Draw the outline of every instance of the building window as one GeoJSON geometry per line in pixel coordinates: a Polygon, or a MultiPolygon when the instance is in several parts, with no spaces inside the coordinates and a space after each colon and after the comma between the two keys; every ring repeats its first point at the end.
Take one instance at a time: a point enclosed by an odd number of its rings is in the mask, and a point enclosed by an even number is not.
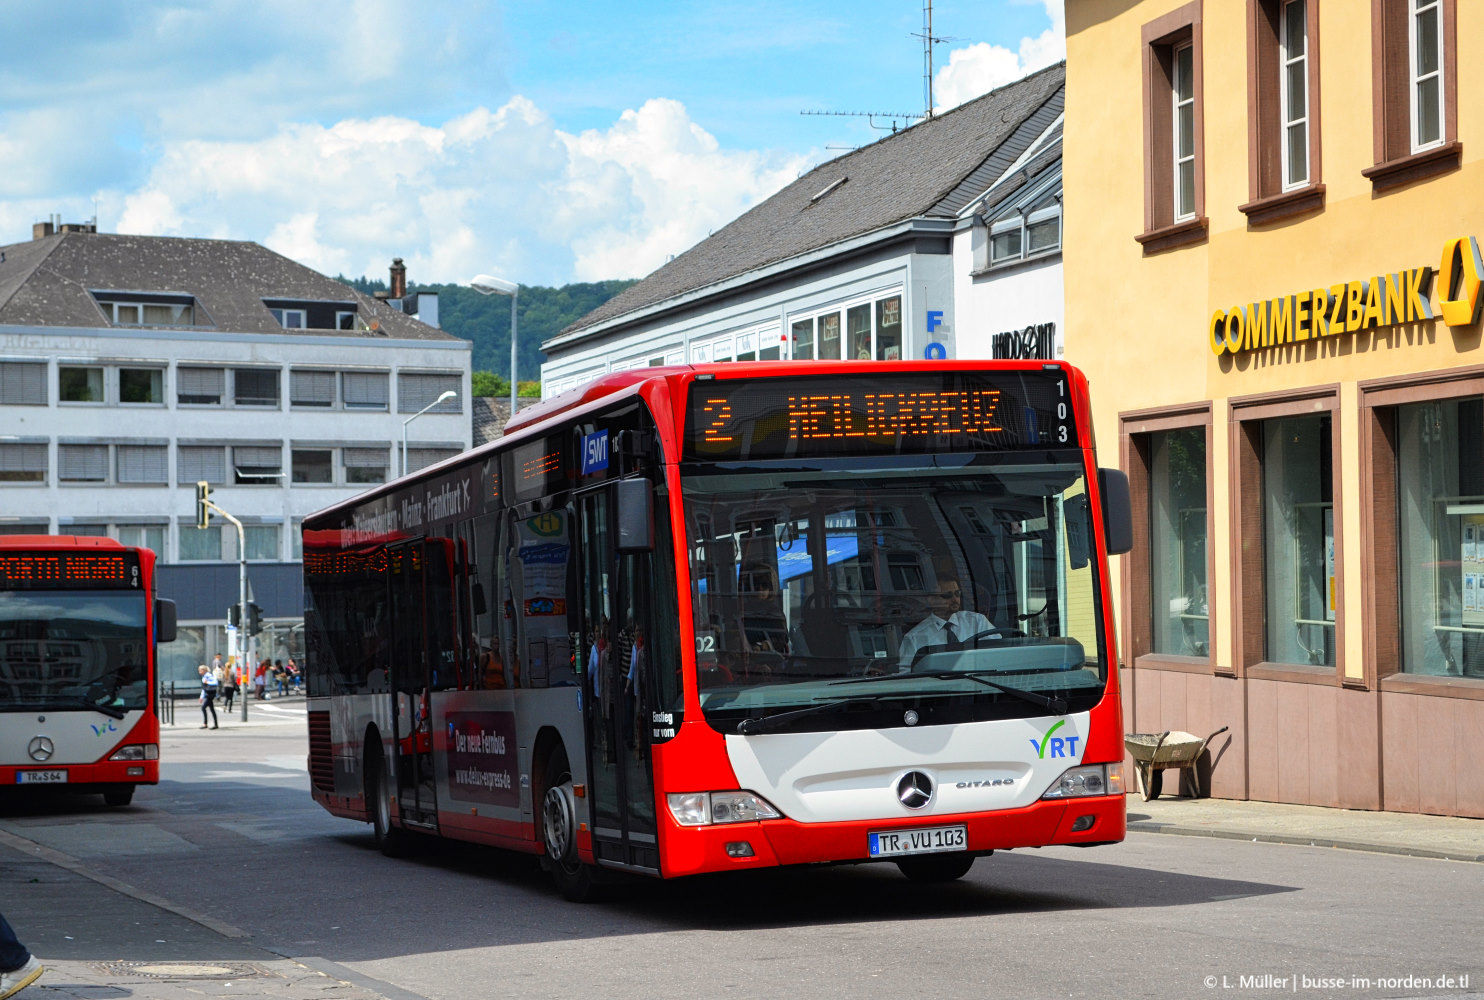
{"type": "Polygon", "coordinates": [[[120,368],[119,373],[119,399],[122,404],[164,404],[164,373],[161,369],[120,368]]]}
{"type": "Polygon", "coordinates": [[[95,292],[94,297],[106,320],[115,326],[188,327],[195,326],[194,299],[189,297],[158,295],[143,296],[150,301],[142,301],[138,293],[123,293],[95,292]]]}
{"type": "Polygon", "coordinates": [[[989,263],[991,267],[1052,254],[1060,250],[1061,222],[1061,209],[1059,203],[1027,212],[1015,207],[1013,217],[994,222],[991,226],[989,240],[989,263]]]}
{"type": "Polygon", "coordinates": [[[47,389],[47,367],[46,363],[5,361],[0,363],[0,405],[44,405],[48,402],[47,389]]]}
{"type": "Polygon", "coordinates": [[[289,535],[291,548],[290,557],[292,561],[302,561],[303,557],[302,524],[302,520],[296,519],[291,522],[289,535]]]}
{"type": "Polygon", "coordinates": [[[902,312],[900,295],[878,300],[875,312],[876,332],[875,357],[879,360],[900,360],[902,352],[902,312]]]}
{"type": "Polygon", "coordinates": [[[1457,140],[1457,0],[1372,0],[1372,50],[1375,165],[1362,172],[1381,190],[1457,168],[1462,155],[1457,140]]]}
{"type": "Polygon", "coordinates": [[[125,545],[150,549],[159,557],[163,558],[165,554],[166,525],[142,525],[120,524],[115,526],[115,536],[120,543],[125,545]]]}
{"type": "Polygon", "coordinates": [[[756,349],[756,342],[757,338],[755,333],[746,333],[736,336],[736,361],[752,361],[757,360],[756,349]]]}
{"type": "Polygon", "coordinates": [[[1022,241],[1023,235],[1020,220],[1016,219],[996,223],[991,230],[990,241],[990,261],[992,265],[1020,259],[1022,254],[1022,241]]]}
{"type": "Polygon", "coordinates": [[[328,484],[333,482],[333,451],[326,449],[292,449],[292,482],[296,484],[328,484]]]}
{"type": "Polygon", "coordinates": [[[1263,421],[1261,447],[1264,578],[1266,622],[1266,661],[1334,667],[1337,590],[1332,473],[1332,418],[1327,414],[1285,417],[1263,421]]]}
{"type": "Polygon", "coordinates": [[[1396,408],[1396,461],[1402,638],[1399,668],[1406,673],[1484,678],[1484,465],[1477,457],[1484,452],[1484,397],[1474,396],[1402,405],[1396,408]]]}
{"type": "Polygon", "coordinates": [[[416,413],[432,404],[443,392],[451,390],[457,394],[433,408],[429,413],[462,413],[462,405],[458,393],[461,383],[461,376],[450,374],[399,373],[398,386],[399,405],[397,410],[402,413],[416,413]]]}
{"type": "Polygon", "coordinates": [[[306,329],[306,310],[285,308],[270,307],[269,311],[280,326],[286,329],[306,329]]]}
{"type": "Polygon", "coordinates": [[[791,325],[792,341],[792,357],[796,360],[809,360],[814,358],[814,318],[795,321],[791,325]]]}
{"type": "Polygon", "coordinates": [[[290,374],[290,402],[292,406],[330,408],[334,406],[336,393],[336,373],[332,372],[292,370],[290,374]]]}
{"type": "Polygon", "coordinates": [[[388,468],[388,451],[384,448],[360,448],[346,447],[343,452],[343,459],[345,467],[345,479],[347,483],[359,485],[383,483],[387,480],[388,468]]]}
{"type": "Polygon", "coordinates": [[[832,312],[818,317],[819,345],[818,357],[822,359],[837,360],[841,358],[840,316],[839,312],[832,312]]]}
{"type": "Polygon", "coordinates": [[[410,473],[435,464],[459,454],[457,449],[409,447],[407,451],[407,471],[410,473]]]}
{"type": "Polygon", "coordinates": [[[280,525],[245,525],[244,530],[244,540],[246,548],[246,559],[250,561],[276,561],[280,558],[279,549],[280,525]]]}
{"type": "Polygon", "coordinates": [[[1248,141],[1251,152],[1249,179],[1249,203],[1239,206],[1252,224],[1266,224],[1320,208],[1324,203],[1324,190],[1319,180],[1318,10],[1315,0],[1248,0],[1248,141]]]}
{"type": "Polygon", "coordinates": [[[1197,657],[1208,657],[1210,644],[1207,509],[1206,428],[1192,427],[1149,434],[1148,502],[1150,518],[1151,652],[1197,657]]]}
{"type": "Polygon", "coordinates": [[[237,406],[261,406],[278,407],[280,403],[280,372],[276,369],[252,369],[241,368],[233,370],[234,380],[234,400],[237,406]]]}
{"type": "Polygon", "coordinates": [[[59,480],[63,482],[86,483],[102,483],[107,482],[109,450],[107,445],[58,444],[59,480]]]}
{"type": "Polygon", "coordinates": [[[101,367],[86,367],[60,366],[58,371],[59,389],[59,401],[71,403],[101,403],[105,401],[104,372],[101,367]]]}
{"type": "Polygon", "coordinates": [[[1207,230],[1204,210],[1201,0],[1196,0],[1143,26],[1143,81],[1145,116],[1145,231],[1137,237],[1147,253],[1168,249],[1203,239],[1207,230]]]}
{"type": "Polygon", "coordinates": [[[221,561],[223,557],[222,547],[223,533],[220,527],[215,525],[201,529],[190,523],[180,522],[178,526],[178,556],[180,562],[203,561],[221,561]]]}
{"type": "Polygon", "coordinates": [[[234,446],[232,450],[234,484],[241,485],[276,486],[282,475],[282,452],[280,447],[250,446],[234,446]]]}
{"type": "Polygon", "coordinates": [[[221,405],[225,392],[225,368],[179,367],[176,374],[177,388],[177,403],[181,405],[221,405]]]}
{"type": "Polygon", "coordinates": [[[342,331],[353,331],[356,329],[357,313],[354,311],[337,311],[335,315],[335,329],[342,331]]]}
{"type": "Polygon", "coordinates": [[[10,483],[25,482],[44,482],[48,471],[48,446],[43,443],[0,443],[0,482],[10,483]]]}
{"type": "Polygon", "coordinates": [[[117,482],[121,484],[164,484],[168,482],[168,447],[163,445],[120,445],[116,447],[117,482]]]}
{"type": "Polygon", "coordinates": [[[0,523],[0,536],[10,535],[51,534],[49,522],[45,521],[38,522],[8,522],[0,523]]]}
{"type": "Polygon", "coordinates": [[[190,485],[203,481],[214,484],[226,483],[226,450],[224,446],[190,446],[180,445],[177,449],[177,481],[182,485],[190,485]]]}
{"type": "Polygon", "coordinates": [[[343,372],[342,377],[342,389],[345,409],[363,409],[385,411],[389,409],[389,378],[386,372],[343,372]]]}
{"type": "MultiPolygon", "coordinates": [[[[895,360],[900,358],[904,349],[902,297],[900,292],[847,305],[843,311],[845,332],[842,346],[842,312],[836,309],[810,317],[792,319],[790,323],[792,358],[796,360],[841,360],[851,360],[895,360]]],[[[770,346],[777,337],[777,327],[769,327],[758,331],[764,343],[770,346]]],[[[769,346],[760,354],[760,359],[767,360],[779,357],[769,346]]],[[[749,360],[742,356],[743,337],[738,337],[738,360],[749,360]]]]}

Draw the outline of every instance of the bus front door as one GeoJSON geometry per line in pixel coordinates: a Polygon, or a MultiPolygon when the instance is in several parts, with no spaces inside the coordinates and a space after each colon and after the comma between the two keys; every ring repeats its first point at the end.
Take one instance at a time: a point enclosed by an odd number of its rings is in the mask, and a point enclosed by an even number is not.
{"type": "Polygon", "coordinates": [[[388,580],[393,627],[390,673],[393,704],[395,783],[400,816],[406,825],[436,830],[435,770],[433,761],[431,692],[450,685],[454,667],[457,631],[452,619],[454,613],[451,542],[446,539],[423,539],[388,548],[388,580]]]}
{"type": "Polygon", "coordinates": [[[584,711],[587,736],[590,822],[596,859],[610,865],[658,873],[659,863],[650,744],[651,685],[645,660],[647,635],[651,632],[651,607],[643,580],[650,554],[618,554],[615,537],[611,486],[605,486],[579,497],[582,547],[584,711]]]}

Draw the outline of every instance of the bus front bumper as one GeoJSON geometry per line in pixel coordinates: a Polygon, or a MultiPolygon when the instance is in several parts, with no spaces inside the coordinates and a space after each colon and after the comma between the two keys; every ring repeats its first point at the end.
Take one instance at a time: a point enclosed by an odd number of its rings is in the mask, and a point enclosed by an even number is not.
{"type": "Polygon", "coordinates": [[[22,788],[35,787],[71,788],[78,791],[98,791],[106,786],[159,784],[159,760],[138,760],[133,761],[105,761],[90,763],[73,763],[53,765],[37,764],[22,766],[0,766],[0,787],[22,788]]]}
{"type": "Polygon", "coordinates": [[[898,857],[871,857],[870,834],[962,826],[967,829],[967,853],[1056,845],[1096,845],[1122,841],[1126,834],[1126,811],[1124,794],[1057,800],[1042,800],[1023,808],[991,812],[950,814],[835,823],[800,823],[789,819],[683,828],[672,822],[667,830],[664,875],[674,876],[786,865],[897,861],[898,857]]]}

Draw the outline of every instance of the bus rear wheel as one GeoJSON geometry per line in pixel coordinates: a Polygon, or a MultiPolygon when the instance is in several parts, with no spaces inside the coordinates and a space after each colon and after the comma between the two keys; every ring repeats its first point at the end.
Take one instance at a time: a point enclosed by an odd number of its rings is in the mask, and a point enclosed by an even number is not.
{"type": "Polygon", "coordinates": [[[551,754],[545,770],[546,786],[541,807],[543,844],[545,849],[544,861],[562,895],[572,902],[588,902],[597,896],[597,881],[594,869],[580,860],[577,847],[577,807],[569,764],[564,750],[558,749],[551,754]]]}
{"type": "Polygon", "coordinates": [[[121,807],[130,805],[135,791],[135,786],[129,785],[105,790],[102,794],[104,802],[108,807],[121,807]]]}
{"type": "Polygon", "coordinates": [[[910,880],[917,882],[930,883],[954,881],[965,875],[974,864],[975,856],[970,854],[951,853],[905,858],[900,859],[896,863],[902,874],[910,880]]]}
{"type": "Polygon", "coordinates": [[[367,756],[367,783],[366,794],[368,807],[371,815],[375,841],[384,856],[394,858],[404,857],[409,853],[411,836],[408,832],[393,825],[391,817],[392,794],[380,753],[373,749],[367,756]]]}

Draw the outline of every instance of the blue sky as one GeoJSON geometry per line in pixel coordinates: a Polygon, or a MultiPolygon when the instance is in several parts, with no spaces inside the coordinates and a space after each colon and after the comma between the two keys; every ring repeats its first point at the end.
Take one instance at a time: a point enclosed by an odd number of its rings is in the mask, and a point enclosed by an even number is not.
{"type": "MultiPolygon", "coordinates": [[[[862,118],[800,115],[803,110],[916,112],[925,106],[921,0],[763,0],[754,4],[431,0],[418,5],[378,0],[6,0],[0,62],[0,245],[29,239],[31,224],[59,213],[66,222],[96,217],[103,231],[254,240],[327,273],[383,275],[392,256],[406,258],[413,281],[460,281],[487,271],[532,285],[641,276],[825,159],[881,136],[862,118]]],[[[941,110],[1062,58],[1061,0],[937,0],[933,33],[952,39],[935,46],[934,99],[941,110]]]]}

